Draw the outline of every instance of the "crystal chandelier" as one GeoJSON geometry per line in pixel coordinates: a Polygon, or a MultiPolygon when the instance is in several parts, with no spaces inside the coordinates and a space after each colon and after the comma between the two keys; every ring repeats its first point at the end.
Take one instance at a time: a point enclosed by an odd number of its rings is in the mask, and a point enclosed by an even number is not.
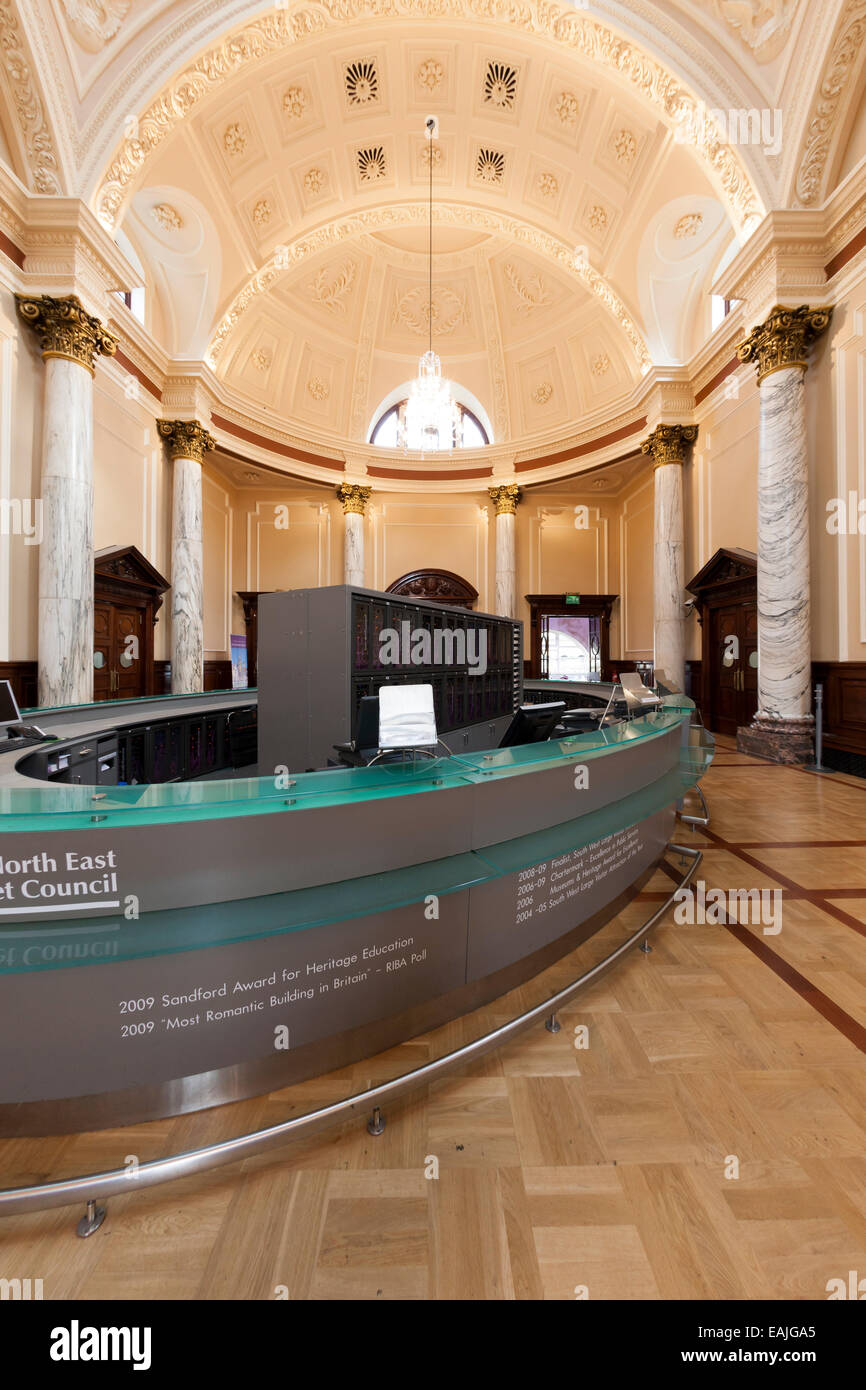
{"type": "Polygon", "coordinates": [[[462,419],[460,408],[451,395],[450,383],[442,377],[440,358],[433,350],[433,300],[432,285],[433,263],[432,233],[433,221],[433,172],[432,141],[436,132],[436,118],[428,117],[425,123],[426,138],[431,142],[429,162],[428,273],[428,349],[419,359],[418,374],[411,387],[408,399],[399,414],[398,441],[404,450],[437,451],[453,449],[458,443],[462,419]]]}

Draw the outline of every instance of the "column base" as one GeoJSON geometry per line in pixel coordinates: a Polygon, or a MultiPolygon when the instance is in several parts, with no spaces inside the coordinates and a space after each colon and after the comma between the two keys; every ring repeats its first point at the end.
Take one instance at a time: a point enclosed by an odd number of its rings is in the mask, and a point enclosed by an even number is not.
{"type": "Polygon", "coordinates": [[[811,715],[803,718],[791,719],[769,717],[758,713],[750,726],[740,727],[737,732],[737,745],[738,751],[775,762],[790,765],[800,765],[814,761],[814,719],[811,715]]]}

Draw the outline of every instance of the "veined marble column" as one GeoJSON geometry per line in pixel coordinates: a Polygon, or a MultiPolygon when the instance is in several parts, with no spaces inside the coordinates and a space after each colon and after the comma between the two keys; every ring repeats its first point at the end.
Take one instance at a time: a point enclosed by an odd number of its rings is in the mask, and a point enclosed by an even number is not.
{"type": "Polygon", "coordinates": [[[653,611],[654,615],[654,665],[668,674],[682,692],[685,683],[684,581],[684,529],[682,472],[688,447],[697,439],[698,426],[660,425],[642,445],[642,452],[652,459],[654,475],[653,611]]]}
{"type": "Polygon", "coordinates": [[[93,696],[94,604],[93,499],[93,373],[98,355],[114,355],[118,341],[102,327],[100,321],[86,312],[76,296],[61,298],[16,296],[19,315],[38,335],[45,367],[41,477],[42,535],[39,557],[38,631],[38,697],[40,706],[89,703],[93,696]]]}
{"type": "Polygon", "coordinates": [[[495,533],[495,612],[503,617],[516,618],[516,512],[521,496],[519,487],[515,484],[490,487],[488,491],[496,510],[495,533]]]}
{"type": "Polygon", "coordinates": [[[364,587],[365,581],[364,517],[366,504],[371,496],[371,488],[358,485],[345,483],[339,485],[336,490],[343,507],[345,520],[344,561],[344,581],[346,585],[364,587]]]}
{"type": "Polygon", "coordinates": [[[158,420],[158,429],[166,441],[173,468],[171,600],[172,637],[172,694],[198,693],[203,687],[203,626],[204,622],[202,546],[202,463],[205,453],[215,447],[215,441],[198,421],[158,420]]]}
{"type": "Polygon", "coordinates": [[[738,729],[738,748],[779,762],[800,763],[813,759],[814,721],[811,711],[811,634],[808,460],[805,408],[805,376],[810,346],[829,326],[833,309],[785,308],[778,305],[738,348],[739,360],[756,364],[760,395],[760,424],[758,478],[758,709],[751,727],[738,729]]]}

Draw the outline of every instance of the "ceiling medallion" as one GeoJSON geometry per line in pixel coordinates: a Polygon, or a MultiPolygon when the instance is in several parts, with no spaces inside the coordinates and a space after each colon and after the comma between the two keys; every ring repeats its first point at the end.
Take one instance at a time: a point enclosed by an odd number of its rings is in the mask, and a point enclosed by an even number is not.
{"type": "Polygon", "coordinates": [[[285,91],[283,98],[283,109],[285,114],[293,119],[299,119],[305,112],[308,102],[307,96],[304,90],[297,86],[292,86],[285,91]]]}
{"type": "Polygon", "coordinates": [[[440,336],[450,335],[457,327],[468,322],[468,308],[466,296],[448,287],[437,287],[430,296],[427,286],[417,286],[396,297],[391,318],[392,326],[403,324],[419,337],[428,334],[431,322],[440,336]]]}
{"type": "Polygon", "coordinates": [[[589,210],[587,220],[590,228],[596,231],[602,231],[608,226],[608,214],[605,208],[599,204],[594,204],[589,210]]]}
{"type": "Polygon", "coordinates": [[[517,308],[517,313],[528,313],[551,302],[552,296],[539,274],[535,274],[524,280],[513,263],[507,263],[503,269],[507,280],[519,302],[517,308]]]}
{"type": "Polygon", "coordinates": [[[327,384],[318,377],[314,377],[307,382],[307,389],[311,397],[318,402],[322,402],[328,398],[330,393],[330,389],[327,384]]]}
{"type": "Polygon", "coordinates": [[[674,229],[674,236],[677,240],[695,237],[703,223],[703,214],[695,212],[683,215],[678,221],[674,229]]]}
{"type": "Polygon", "coordinates": [[[171,204],[161,203],[154,206],[151,211],[153,219],[165,230],[171,232],[180,231],[184,225],[184,220],[178,211],[171,204]]]}
{"type": "Polygon", "coordinates": [[[259,371],[264,372],[268,370],[272,363],[272,358],[270,353],[262,349],[255,349],[250,356],[250,360],[253,366],[259,371]]]}
{"type": "Polygon", "coordinates": [[[327,180],[326,174],[320,167],[312,167],[305,173],[303,182],[305,190],[312,195],[316,195],[322,191],[327,180]]]}
{"type": "Polygon", "coordinates": [[[579,100],[573,92],[567,91],[561,91],[558,96],[555,103],[555,109],[561,123],[568,128],[576,125],[579,114],[579,100]]]}
{"type": "Polygon", "coordinates": [[[262,228],[268,224],[272,216],[272,208],[268,199],[262,198],[256,202],[252,210],[252,220],[257,227],[262,228]]]}
{"type": "Polygon", "coordinates": [[[243,154],[246,150],[248,137],[244,128],[240,122],[233,122],[227,126],[223,136],[224,147],[230,156],[235,157],[243,154]]]}
{"type": "Polygon", "coordinates": [[[351,107],[361,107],[376,103],[379,98],[379,78],[375,60],[356,60],[347,65],[344,71],[344,81],[347,100],[351,107]]]}
{"type": "Polygon", "coordinates": [[[382,146],[359,149],[356,153],[359,176],[362,182],[368,183],[377,181],[385,177],[387,171],[385,151],[382,146]]]}
{"type": "Polygon", "coordinates": [[[423,167],[426,168],[432,163],[436,169],[442,164],[443,154],[441,146],[438,142],[434,142],[426,143],[420,148],[420,160],[423,167]]]}
{"type": "Polygon", "coordinates": [[[613,136],[612,145],[618,162],[627,165],[632,163],[637,153],[637,141],[632,131],[621,129],[613,136]]]}
{"type": "Polygon", "coordinates": [[[609,370],[611,365],[609,357],[606,353],[600,353],[591,360],[591,369],[594,375],[600,377],[606,374],[609,370]]]}
{"type": "Polygon", "coordinates": [[[351,293],[357,273],[357,264],[352,261],[347,261],[333,280],[329,281],[326,267],[321,267],[307,287],[309,295],[313,300],[331,313],[345,314],[346,310],[345,298],[351,293]]]}
{"type": "Polygon", "coordinates": [[[481,182],[489,184],[502,184],[505,170],[505,157],[503,153],[487,148],[483,148],[478,151],[476,159],[476,176],[481,182]]]}
{"type": "Polygon", "coordinates": [[[538,190],[544,198],[549,198],[555,197],[559,190],[559,185],[556,176],[549,172],[543,172],[538,175],[537,184],[538,190]]]}
{"type": "Polygon", "coordinates": [[[433,59],[428,59],[422,63],[417,72],[417,78],[419,85],[425,88],[428,92],[433,93],[441,86],[444,79],[444,68],[441,62],[433,59]]]}
{"type": "Polygon", "coordinates": [[[535,388],[532,393],[533,400],[539,405],[543,405],[549,402],[553,394],[554,389],[553,384],[549,381],[544,381],[535,388]]]}
{"type": "Polygon", "coordinates": [[[517,89],[518,74],[516,69],[508,64],[496,61],[490,61],[487,66],[483,85],[484,103],[503,110],[513,110],[517,89]]]}

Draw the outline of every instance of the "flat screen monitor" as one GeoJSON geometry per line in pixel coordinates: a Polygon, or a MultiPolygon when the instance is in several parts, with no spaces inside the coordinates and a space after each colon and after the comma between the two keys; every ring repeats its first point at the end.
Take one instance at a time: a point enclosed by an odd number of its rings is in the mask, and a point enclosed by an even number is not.
{"type": "Polygon", "coordinates": [[[566,708],[565,701],[540,704],[529,704],[520,706],[503,736],[499,746],[503,748],[545,741],[550,737],[566,708]]]}
{"type": "Polygon", "coordinates": [[[0,728],[13,724],[17,724],[20,720],[20,711],[9,681],[3,680],[0,683],[0,728]]]}

